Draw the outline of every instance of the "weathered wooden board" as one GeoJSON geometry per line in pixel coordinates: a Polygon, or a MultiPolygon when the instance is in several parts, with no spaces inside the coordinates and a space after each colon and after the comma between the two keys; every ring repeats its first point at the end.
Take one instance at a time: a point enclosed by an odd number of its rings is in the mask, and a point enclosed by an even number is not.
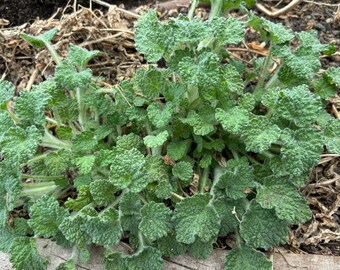
{"type": "MultiPolygon", "coordinates": [[[[319,255],[308,255],[288,253],[285,249],[281,249],[275,252],[272,257],[274,267],[274,270],[340,270],[340,257],[325,256],[319,255]]],[[[223,270],[224,259],[226,252],[222,250],[215,250],[215,252],[203,261],[198,261],[193,259],[188,255],[176,257],[165,261],[164,270],[223,270]]],[[[41,254],[48,258],[50,264],[47,270],[54,270],[61,263],[71,255],[71,250],[64,250],[51,241],[42,239],[38,241],[38,248],[41,254]]],[[[102,263],[103,260],[102,249],[98,248],[93,248],[91,251],[92,256],[90,261],[87,265],[77,268],[80,270],[104,270],[102,263]]],[[[0,270],[13,270],[6,254],[0,252],[0,270]]]]}

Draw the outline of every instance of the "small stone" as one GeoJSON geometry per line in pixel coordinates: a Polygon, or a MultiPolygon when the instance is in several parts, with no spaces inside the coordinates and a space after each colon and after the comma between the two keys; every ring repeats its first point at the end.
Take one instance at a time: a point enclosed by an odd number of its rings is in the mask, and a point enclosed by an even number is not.
{"type": "Polygon", "coordinates": [[[322,24],[321,23],[317,23],[314,27],[315,29],[325,32],[326,31],[326,27],[322,24]]]}

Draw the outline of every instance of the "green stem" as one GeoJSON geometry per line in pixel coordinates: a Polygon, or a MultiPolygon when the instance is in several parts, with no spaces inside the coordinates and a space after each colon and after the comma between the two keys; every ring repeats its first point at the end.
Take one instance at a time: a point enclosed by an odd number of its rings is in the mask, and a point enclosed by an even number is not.
{"type": "Polygon", "coordinates": [[[71,149],[71,145],[68,143],[59,139],[54,136],[46,129],[45,130],[45,134],[40,145],[46,147],[54,149],[65,149],[69,150],[71,149]]]}
{"type": "Polygon", "coordinates": [[[281,85],[281,83],[278,78],[279,70],[280,72],[281,67],[279,67],[275,72],[273,76],[271,76],[270,80],[266,83],[265,87],[266,89],[271,88],[272,88],[279,85],[280,83],[281,85]]]}
{"type": "Polygon", "coordinates": [[[145,248],[144,240],[143,236],[140,230],[138,232],[138,237],[139,245],[138,249],[137,254],[138,252],[139,251],[143,250],[144,246],[145,248]]]}
{"type": "Polygon", "coordinates": [[[197,0],[193,0],[190,7],[188,14],[189,21],[190,20],[194,19],[193,18],[194,12],[197,7],[199,3],[199,1],[197,0]]]}
{"type": "Polygon", "coordinates": [[[209,168],[207,168],[203,170],[203,172],[202,176],[200,180],[200,192],[201,194],[205,193],[205,186],[206,186],[209,175],[209,168]]]}
{"type": "Polygon", "coordinates": [[[50,176],[40,175],[36,175],[22,174],[22,178],[27,179],[32,179],[41,180],[39,181],[44,180],[49,180],[47,181],[54,180],[60,180],[58,179],[63,178],[66,176],[64,175],[50,176]]]}
{"type": "Polygon", "coordinates": [[[256,86],[255,90],[262,88],[263,88],[265,79],[267,74],[270,63],[272,52],[272,44],[270,44],[269,50],[264,63],[261,74],[260,74],[258,82],[256,86]]]}
{"type": "Polygon", "coordinates": [[[61,60],[58,54],[50,42],[44,42],[44,43],[46,47],[49,51],[52,57],[57,65],[61,64],[61,60]]]}
{"type": "Polygon", "coordinates": [[[7,109],[7,112],[14,122],[15,124],[19,123],[20,120],[17,116],[7,109]]]}
{"type": "Polygon", "coordinates": [[[172,196],[173,196],[178,199],[180,200],[184,200],[185,198],[174,192],[171,192],[172,196]]]}
{"type": "Polygon", "coordinates": [[[84,125],[86,121],[86,111],[84,102],[83,97],[83,90],[85,89],[81,89],[77,88],[76,91],[76,95],[78,104],[79,116],[79,123],[80,125],[82,130],[85,130],[84,125]]]}
{"type": "Polygon", "coordinates": [[[240,158],[238,153],[235,149],[231,148],[228,149],[232,152],[230,153],[232,153],[233,157],[235,160],[239,160],[239,158],[240,158]]]}
{"type": "Polygon", "coordinates": [[[215,18],[218,17],[221,11],[222,5],[222,0],[211,0],[211,8],[209,16],[209,21],[211,21],[215,18]]]}
{"type": "Polygon", "coordinates": [[[268,158],[273,158],[277,155],[275,155],[269,151],[263,151],[261,154],[268,158]]]}
{"type": "Polygon", "coordinates": [[[61,125],[59,124],[61,123],[57,123],[59,122],[49,117],[45,117],[45,119],[46,121],[51,123],[57,126],[61,125]]]}
{"type": "Polygon", "coordinates": [[[36,156],[33,158],[29,160],[24,164],[20,165],[22,167],[31,163],[33,163],[41,160],[45,158],[46,158],[46,156],[50,153],[48,152],[44,152],[46,153],[36,156]]]}
{"type": "Polygon", "coordinates": [[[20,194],[20,196],[29,196],[38,197],[43,195],[48,194],[56,189],[58,187],[52,180],[52,182],[32,183],[21,183],[21,184],[23,188],[20,194]]]}

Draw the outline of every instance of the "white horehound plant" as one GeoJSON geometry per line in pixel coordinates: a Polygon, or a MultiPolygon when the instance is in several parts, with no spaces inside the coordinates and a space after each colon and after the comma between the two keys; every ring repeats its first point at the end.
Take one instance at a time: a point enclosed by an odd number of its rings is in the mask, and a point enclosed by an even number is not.
{"type": "Polygon", "coordinates": [[[102,87],[100,78],[94,77],[86,63],[101,53],[87,50],[71,44],[68,56],[61,60],[51,43],[55,29],[38,36],[23,34],[23,38],[36,47],[46,46],[57,65],[54,76],[28,90],[15,94],[15,85],[6,81],[0,81],[0,250],[9,253],[11,262],[16,269],[34,270],[47,269],[47,260],[39,255],[35,245],[38,237],[49,238],[64,247],[73,247],[72,257],[57,269],[76,269],[76,264],[86,262],[90,255],[87,248],[92,243],[106,248],[104,264],[106,269],[129,270],[162,270],[163,258],[189,253],[196,258],[203,259],[210,254],[217,239],[232,234],[236,240],[236,245],[225,257],[225,270],[271,269],[271,263],[262,252],[272,247],[286,243],[289,225],[307,222],[311,217],[311,211],[299,190],[304,184],[313,165],[317,164],[322,151],[340,154],[340,123],[325,110],[326,99],[334,94],[340,85],[340,68],[330,68],[320,74],[319,54],[332,54],[334,46],[320,44],[315,31],[297,33],[250,13],[245,23],[231,17],[219,17],[220,10],[228,10],[227,1],[213,1],[210,18],[205,21],[194,17],[191,9],[188,17],[171,18],[166,22],[160,22],[154,10],[147,11],[136,23],[135,41],[137,50],[144,55],[149,65],[136,71],[134,77],[108,89],[102,87]],[[268,56],[256,60],[253,65],[247,66],[228,53],[226,46],[236,45],[244,40],[246,25],[256,29],[269,47],[268,56]],[[127,243],[134,253],[122,254],[111,250],[121,241],[127,243]],[[269,72],[274,60],[281,64],[273,73],[269,72]],[[292,40],[298,41],[298,46],[293,48],[289,45],[292,40]],[[161,69],[156,63],[160,60],[166,63],[161,69]]]}

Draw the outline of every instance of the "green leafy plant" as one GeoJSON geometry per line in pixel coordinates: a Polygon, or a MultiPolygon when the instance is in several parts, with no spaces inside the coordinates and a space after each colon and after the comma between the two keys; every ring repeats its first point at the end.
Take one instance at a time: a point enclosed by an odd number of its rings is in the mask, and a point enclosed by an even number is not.
{"type": "Polygon", "coordinates": [[[107,250],[104,262],[106,269],[162,269],[163,258],[189,253],[196,258],[204,259],[211,253],[217,238],[233,234],[236,239],[236,246],[226,257],[225,269],[271,269],[271,263],[261,251],[287,242],[288,225],[307,222],[312,214],[298,188],[305,184],[309,171],[318,161],[323,149],[332,153],[340,153],[339,131],[340,123],[325,110],[326,98],[333,95],[340,85],[339,68],[331,68],[320,74],[319,53],[332,53],[333,46],[320,44],[315,32],[294,33],[280,25],[250,14],[248,21],[244,23],[234,18],[217,17],[218,12],[213,8],[213,15],[206,21],[190,17],[170,18],[165,24],[159,21],[155,11],[151,10],[143,15],[136,24],[135,42],[137,48],[150,64],[145,68],[137,70],[133,77],[112,88],[104,88],[101,78],[95,77],[86,66],[91,59],[99,55],[98,51],[89,51],[71,44],[68,56],[62,60],[50,43],[56,33],[54,29],[36,37],[24,34],[23,38],[36,47],[47,46],[56,64],[55,76],[16,95],[14,84],[0,80],[0,153],[0,250],[10,253],[11,262],[16,269],[46,269],[47,261],[39,255],[36,246],[36,237],[49,238],[64,247],[73,247],[72,257],[57,269],[75,269],[78,260],[85,261],[90,257],[87,249],[90,244],[102,245],[107,250]],[[268,56],[256,62],[253,69],[236,60],[225,48],[240,43],[244,38],[246,25],[253,27],[269,45],[268,56]],[[135,252],[123,254],[111,251],[122,240],[135,252]],[[272,74],[268,70],[278,58],[283,62],[272,74]],[[156,62],[165,59],[166,67],[160,68],[156,62]],[[294,48],[289,43],[295,38],[299,45],[294,48]]]}

